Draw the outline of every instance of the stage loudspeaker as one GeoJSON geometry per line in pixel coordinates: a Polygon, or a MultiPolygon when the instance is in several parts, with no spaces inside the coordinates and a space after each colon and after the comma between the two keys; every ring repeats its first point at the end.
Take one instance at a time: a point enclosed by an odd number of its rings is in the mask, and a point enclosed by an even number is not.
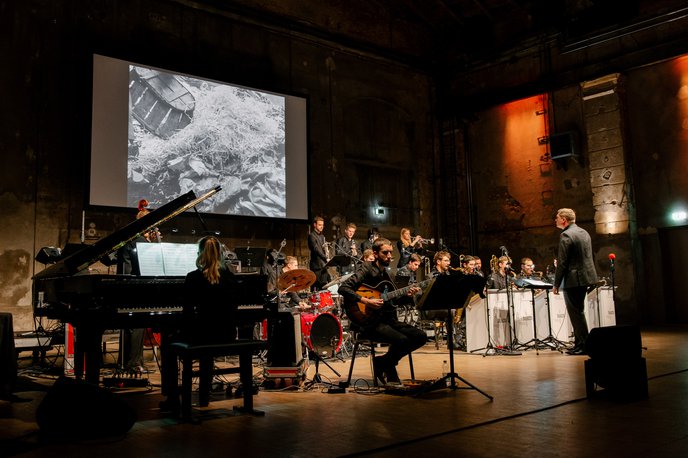
{"type": "Polygon", "coordinates": [[[639,326],[622,326],[597,327],[591,330],[586,343],[586,351],[590,358],[585,361],[586,391],[589,399],[598,395],[597,387],[603,388],[603,392],[615,398],[625,399],[648,398],[646,359],[642,357],[642,341],[639,326]]]}
{"type": "Polygon", "coordinates": [[[133,409],[123,400],[113,393],[94,385],[62,376],[58,378],[39,405],[36,412],[36,421],[42,433],[51,436],[59,436],[63,438],[86,439],[123,435],[130,430],[136,421],[136,415],[133,409]]]}
{"type": "Polygon", "coordinates": [[[7,399],[11,397],[15,388],[17,376],[17,355],[15,350],[13,324],[13,315],[10,313],[0,313],[0,399],[7,399]]]}
{"type": "Polygon", "coordinates": [[[300,315],[294,315],[290,312],[278,312],[276,319],[269,321],[271,326],[268,351],[267,356],[268,365],[272,367],[293,367],[300,363],[302,354],[301,341],[300,315]]]}

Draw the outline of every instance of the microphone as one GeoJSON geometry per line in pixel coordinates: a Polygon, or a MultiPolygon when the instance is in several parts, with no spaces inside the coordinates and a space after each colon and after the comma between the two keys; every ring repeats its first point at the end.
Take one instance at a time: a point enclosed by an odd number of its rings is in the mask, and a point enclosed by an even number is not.
{"type": "Polygon", "coordinates": [[[608,257],[610,261],[610,266],[612,270],[615,268],[615,262],[616,256],[614,253],[610,253],[608,256],[608,257]]]}

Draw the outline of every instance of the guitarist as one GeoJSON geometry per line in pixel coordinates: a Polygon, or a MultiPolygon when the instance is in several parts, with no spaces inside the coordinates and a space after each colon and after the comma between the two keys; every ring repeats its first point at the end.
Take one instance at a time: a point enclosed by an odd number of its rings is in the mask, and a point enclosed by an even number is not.
{"type": "MultiPolygon", "coordinates": [[[[427,340],[427,336],[423,330],[401,322],[397,320],[395,310],[390,307],[385,307],[385,301],[380,297],[367,297],[358,293],[363,286],[373,287],[383,284],[393,285],[387,270],[392,260],[393,246],[389,240],[379,237],[373,244],[372,248],[375,261],[360,263],[353,275],[341,284],[338,291],[344,297],[344,308],[351,323],[351,329],[361,333],[363,337],[389,344],[389,349],[385,355],[377,357],[373,360],[375,376],[382,384],[389,383],[401,383],[395,368],[399,360],[425,344],[427,340]],[[367,317],[361,310],[361,305],[380,312],[367,317]]],[[[420,289],[414,286],[408,289],[408,296],[418,293],[420,289]]]]}

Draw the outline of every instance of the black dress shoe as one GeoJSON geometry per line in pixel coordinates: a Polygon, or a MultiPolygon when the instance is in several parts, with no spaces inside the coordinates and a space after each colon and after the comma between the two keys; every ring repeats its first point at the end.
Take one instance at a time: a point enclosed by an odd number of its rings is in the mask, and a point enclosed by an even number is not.
{"type": "Polygon", "coordinates": [[[385,372],[387,383],[389,383],[400,384],[401,382],[396,370],[395,365],[391,364],[386,368],[385,372]]]}
{"type": "Polygon", "coordinates": [[[565,352],[569,355],[585,355],[585,351],[581,348],[575,347],[565,352]]]}
{"type": "Polygon", "coordinates": [[[385,376],[386,366],[386,362],[381,355],[373,358],[373,366],[374,376],[378,383],[382,385],[386,384],[385,376]]]}

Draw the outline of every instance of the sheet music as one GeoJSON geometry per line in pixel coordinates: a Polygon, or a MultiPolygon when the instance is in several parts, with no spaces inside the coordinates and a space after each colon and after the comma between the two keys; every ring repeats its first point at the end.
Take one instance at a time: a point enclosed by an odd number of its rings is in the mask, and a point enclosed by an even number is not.
{"type": "Polygon", "coordinates": [[[543,288],[543,289],[547,288],[551,288],[554,286],[550,283],[548,283],[540,280],[532,279],[522,279],[522,280],[525,285],[539,287],[543,288]]]}
{"type": "Polygon", "coordinates": [[[166,243],[137,243],[137,253],[141,275],[146,276],[185,276],[189,272],[196,269],[195,261],[198,255],[197,250],[197,244],[166,243]]]}

